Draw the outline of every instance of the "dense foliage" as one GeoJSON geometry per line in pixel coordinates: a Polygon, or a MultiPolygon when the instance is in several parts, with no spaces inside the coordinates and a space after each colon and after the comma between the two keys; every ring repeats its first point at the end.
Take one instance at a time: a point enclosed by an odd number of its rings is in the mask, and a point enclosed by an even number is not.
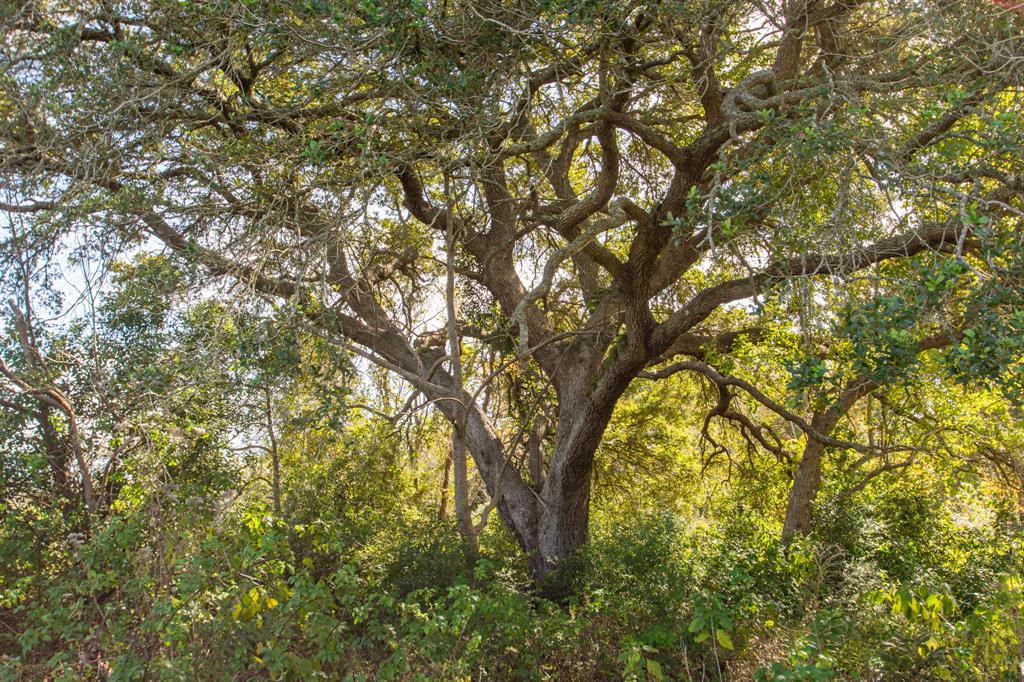
{"type": "Polygon", "coordinates": [[[677,2],[418,0],[192,2],[16,0],[0,7],[0,507],[0,680],[255,679],[1012,680],[1024,677],[1024,20],[1017,3],[890,0],[684,0],[677,2]]]}

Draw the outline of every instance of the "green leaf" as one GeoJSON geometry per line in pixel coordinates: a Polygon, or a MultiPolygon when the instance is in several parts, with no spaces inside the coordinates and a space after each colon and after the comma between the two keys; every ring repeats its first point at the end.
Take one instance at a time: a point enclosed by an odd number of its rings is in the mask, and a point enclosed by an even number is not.
{"type": "Polygon", "coordinates": [[[734,650],[734,645],[730,635],[725,631],[720,629],[716,631],[716,640],[718,641],[719,645],[728,650],[734,650]]]}
{"type": "Polygon", "coordinates": [[[659,662],[649,658],[646,662],[647,671],[651,678],[660,682],[666,679],[661,666],[659,662]]]}

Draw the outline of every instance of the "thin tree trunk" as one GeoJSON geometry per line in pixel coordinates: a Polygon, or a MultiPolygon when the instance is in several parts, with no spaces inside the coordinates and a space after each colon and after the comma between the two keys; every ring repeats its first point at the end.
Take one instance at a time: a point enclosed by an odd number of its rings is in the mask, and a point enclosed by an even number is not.
{"type": "Polygon", "coordinates": [[[448,491],[450,483],[450,474],[452,462],[450,451],[445,458],[441,487],[441,493],[438,512],[438,519],[444,519],[447,515],[448,491]]]}
{"type": "Polygon", "coordinates": [[[453,427],[452,440],[453,480],[454,484],[454,503],[457,525],[470,556],[475,556],[478,550],[475,529],[472,522],[471,511],[469,503],[467,462],[465,446],[461,430],[453,427]]]}
{"type": "MultiPolygon", "coordinates": [[[[465,438],[465,430],[467,406],[461,406],[456,412],[458,418],[453,421],[452,436],[452,456],[454,491],[454,506],[457,525],[470,557],[475,557],[478,551],[476,532],[473,524],[469,502],[468,473],[465,438]]],[[[461,359],[461,340],[458,328],[455,295],[455,241],[453,227],[454,220],[448,220],[446,235],[447,260],[446,265],[447,272],[446,287],[447,322],[450,368],[454,388],[457,395],[463,394],[463,385],[461,359]]]]}
{"type": "Polygon", "coordinates": [[[41,433],[43,447],[51,473],[55,488],[59,495],[69,500],[73,500],[74,496],[68,474],[68,449],[62,441],[50,421],[51,409],[47,404],[41,404],[39,410],[33,414],[41,433]]]}
{"type": "Polygon", "coordinates": [[[282,513],[282,501],[280,475],[280,462],[275,431],[271,393],[269,386],[266,386],[264,391],[265,399],[265,415],[270,447],[269,446],[272,466],[272,493],[275,516],[280,517],[282,513]]]}
{"type": "Polygon", "coordinates": [[[68,421],[69,439],[81,475],[83,498],[89,512],[94,515],[98,513],[99,509],[91,475],[83,446],[81,442],[81,438],[77,423],[77,417],[67,398],[56,389],[51,389],[59,398],[68,421]]]}

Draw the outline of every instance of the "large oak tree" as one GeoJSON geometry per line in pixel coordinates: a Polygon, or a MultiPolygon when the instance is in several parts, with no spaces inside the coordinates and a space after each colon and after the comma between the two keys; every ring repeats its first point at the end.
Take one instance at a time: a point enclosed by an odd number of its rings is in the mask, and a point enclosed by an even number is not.
{"type": "MultiPolygon", "coordinates": [[[[667,2],[428,0],[185,2],[162,0],[66,3],[41,0],[6,5],[0,61],[0,169],[4,209],[31,218],[31,238],[58,245],[73,233],[96,261],[132,250],[167,249],[201,270],[197,291],[222,278],[294,312],[295,322],[401,377],[445,415],[539,579],[586,542],[594,455],[619,398],[634,381],[694,371],[721,389],[713,416],[729,419],[755,441],[765,434],[730,402],[740,393],[802,429],[813,460],[827,447],[847,447],[829,433],[850,403],[889,379],[890,362],[856,361],[834,409],[820,406],[811,420],[713,365],[738,345],[765,344],[778,329],[764,303],[795,313],[809,302],[843,324],[819,325],[819,347],[839,342],[855,319],[889,333],[885,320],[856,315],[857,305],[895,284],[945,271],[942,301],[925,301],[902,328],[904,350],[957,347],[972,323],[993,338],[1020,338],[1011,285],[1024,182],[1018,157],[1024,41],[1018,14],[994,4],[900,0],[683,1],[667,2]],[[488,400],[490,380],[510,372],[521,378],[522,401],[488,400]],[[990,315],[965,315],[965,306],[985,303],[990,315]]],[[[956,357],[957,368],[992,377],[1006,372],[1019,350],[1004,343],[1002,357],[956,357]]]]}

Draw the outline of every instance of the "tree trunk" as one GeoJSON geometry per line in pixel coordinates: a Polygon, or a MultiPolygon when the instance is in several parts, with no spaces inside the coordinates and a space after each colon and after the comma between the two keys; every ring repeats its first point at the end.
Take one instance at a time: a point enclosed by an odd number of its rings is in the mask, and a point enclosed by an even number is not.
{"type": "MultiPolygon", "coordinates": [[[[486,415],[465,391],[454,389],[457,379],[438,370],[434,380],[452,388],[460,400],[452,400],[448,394],[427,389],[428,395],[451,423],[464,426],[461,436],[501,520],[512,532],[527,559],[531,577],[546,596],[562,598],[570,588],[571,571],[562,571],[576,551],[586,542],[588,534],[590,494],[594,456],[611,416],[616,400],[628,383],[627,377],[597,396],[587,390],[589,373],[580,371],[573,387],[559,396],[559,412],[554,444],[540,491],[526,482],[522,474],[510,460],[504,444],[486,415]]],[[[457,458],[453,456],[453,480],[456,474],[457,458]]]]}
{"type": "Polygon", "coordinates": [[[446,454],[443,470],[440,499],[438,513],[438,518],[443,520],[447,515],[448,490],[450,482],[450,471],[452,463],[451,452],[446,454]]]}
{"type": "Polygon", "coordinates": [[[529,471],[531,483],[536,490],[542,490],[544,483],[545,475],[544,440],[547,433],[547,424],[546,417],[540,415],[531,429],[526,443],[529,465],[529,471]]]}
{"type": "Polygon", "coordinates": [[[280,471],[280,461],[275,431],[272,400],[270,388],[265,386],[265,417],[269,440],[269,451],[271,456],[272,474],[272,496],[275,516],[282,517],[282,501],[280,471]]]}
{"type": "MultiPolygon", "coordinates": [[[[805,447],[790,492],[782,534],[783,542],[788,543],[795,535],[808,536],[813,529],[814,515],[814,506],[822,477],[823,456],[825,449],[825,445],[807,434],[805,447]]],[[[843,413],[833,408],[827,411],[815,413],[810,424],[820,434],[829,435],[843,413]]]]}
{"type": "Polygon", "coordinates": [[[514,534],[527,559],[531,577],[545,595],[554,598],[563,598],[570,588],[571,570],[567,575],[561,571],[573,555],[587,541],[593,457],[609,419],[589,407],[576,413],[575,420],[563,419],[563,429],[557,437],[544,484],[540,492],[529,486],[506,460],[495,468],[494,462],[499,458],[486,456],[488,449],[498,449],[502,445],[477,412],[471,411],[465,436],[491,497],[496,500],[496,508],[502,520],[514,534]]]}
{"type": "MultiPolygon", "coordinates": [[[[452,471],[454,487],[453,499],[456,522],[466,548],[467,559],[472,563],[478,553],[478,544],[475,527],[473,523],[469,499],[469,484],[464,425],[467,419],[461,418],[465,410],[458,410],[456,419],[452,421],[452,444],[451,453],[453,466],[452,471]]],[[[454,389],[459,394],[463,393],[463,384],[461,358],[461,337],[458,330],[455,277],[455,239],[453,229],[454,221],[449,219],[446,232],[447,269],[446,288],[447,334],[448,338],[450,371],[454,389]]]]}
{"type": "Polygon", "coordinates": [[[563,405],[551,461],[542,490],[537,532],[537,557],[532,565],[535,580],[547,596],[560,600],[570,592],[573,573],[572,557],[588,539],[590,500],[594,456],[611,416],[613,403],[597,407],[587,399],[580,403],[563,405]]]}
{"type": "MultiPolygon", "coordinates": [[[[588,537],[591,481],[589,470],[586,475],[562,481],[562,485],[550,488],[546,486],[537,531],[537,555],[531,565],[534,579],[548,597],[559,599],[566,595],[570,587],[572,568],[570,563],[573,556],[586,542],[588,537]],[[568,567],[569,573],[563,572],[568,567]]],[[[557,476],[552,476],[548,480],[558,482],[557,476]]]]}
{"type": "Polygon", "coordinates": [[[59,496],[69,500],[73,499],[72,487],[68,474],[68,450],[50,421],[50,406],[41,403],[39,410],[35,414],[35,418],[40,430],[43,447],[54,484],[55,489],[59,496]]]}
{"type": "MultiPolygon", "coordinates": [[[[822,477],[823,456],[826,446],[807,433],[805,448],[790,493],[782,534],[784,545],[796,534],[807,536],[813,530],[814,516],[814,506],[822,477]]],[[[879,383],[863,375],[848,381],[839,399],[826,410],[815,412],[810,425],[819,435],[830,436],[837,424],[856,402],[879,387],[879,383]]],[[[929,348],[945,337],[931,337],[921,342],[922,348],[929,348]]]]}
{"type": "Polygon", "coordinates": [[[813,528],[813,508],[822,475],[822,455],[825,447],[818,441],[808,438],[798,469],[791,488],[783,529],[783,541],[787,543],[796,535],[808,536],[813,528]]]}
{"type": "Polygon", "coordinates": [[[467,559],[473,563],[478,553],[478,543],[469,500],[469,487],[466,449],[462,434],[458,427],[453,427],[452,440],[452,450],[454,495],[453,499],[457,526],[466,548],[467,559]]]}

